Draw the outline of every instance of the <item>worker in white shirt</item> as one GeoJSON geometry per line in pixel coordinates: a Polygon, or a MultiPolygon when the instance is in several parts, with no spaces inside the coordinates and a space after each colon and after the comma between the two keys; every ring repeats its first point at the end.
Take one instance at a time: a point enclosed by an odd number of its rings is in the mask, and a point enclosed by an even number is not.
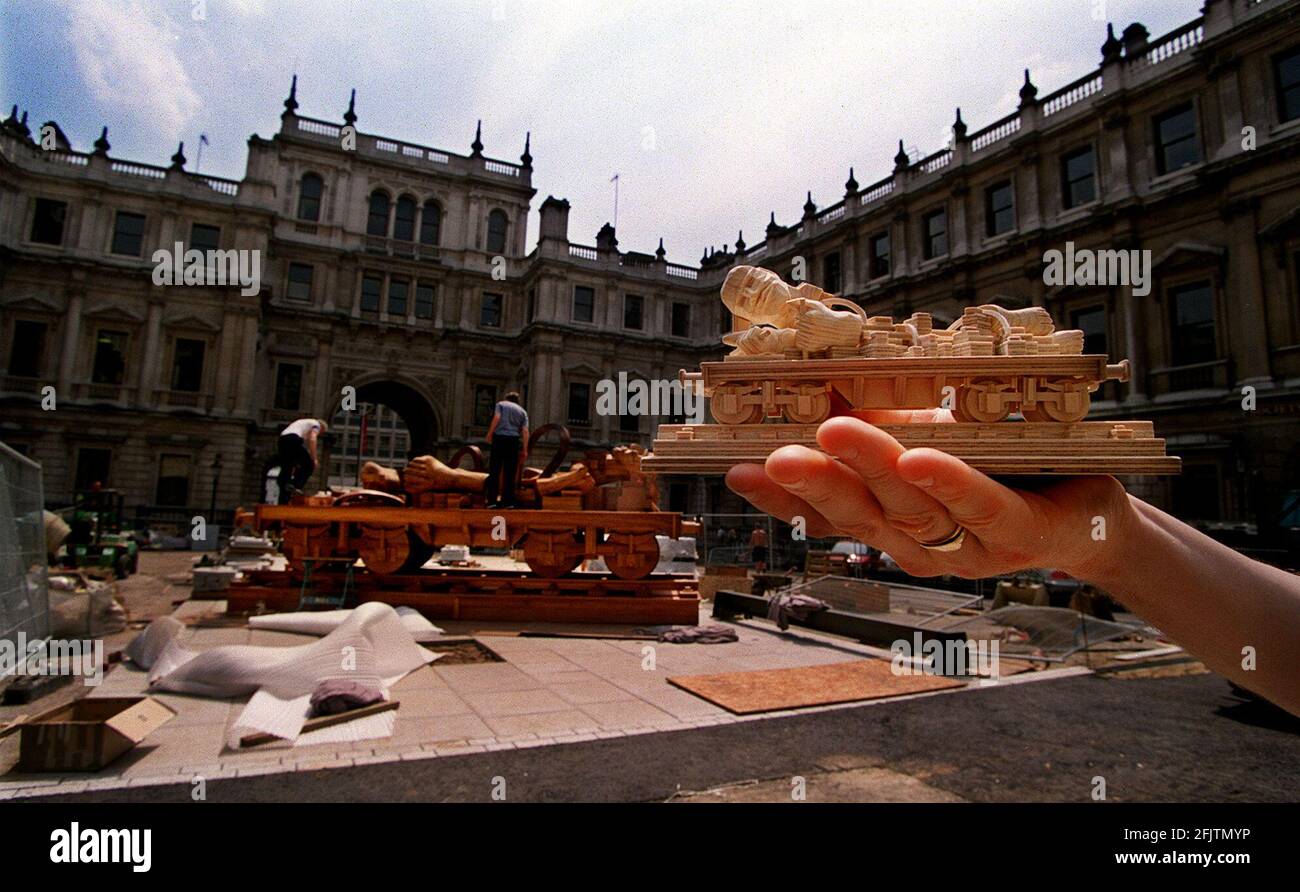
{"type": "Polygon", "coordinates": [[[313,418],[303,418],[293,422],[283,429],[278,440],[278,457],[280,466],[279,485],[281,504],[287,503],[293,492],[302,490],[316,468],[317,462],[317,444],[319,435],[327,429],[326,422],[313,418]]]}
{"type": "Polygon", "coordinates": [[[512,390],[497,404],[486,437],[490,445],[489,469],[485,495],[488,507],[516,507],[516,480],[521,462],[527,459],[529,434],[528,415],[520,404],[520,394],[512,390]],[[498,502],[499,491],[502,496],[498,502]]]}

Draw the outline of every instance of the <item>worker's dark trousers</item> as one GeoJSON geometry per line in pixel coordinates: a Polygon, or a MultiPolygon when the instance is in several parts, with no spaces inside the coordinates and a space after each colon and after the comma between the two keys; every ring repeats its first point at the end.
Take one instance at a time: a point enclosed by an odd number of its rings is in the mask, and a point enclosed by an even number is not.
{"type": "Polygon", "coordinates": [[[521,441],[520,437],[495,434],[492,440],[490,454],[489,469],[485,495],[489,505],[497,502],[498,490],[502,494],[501,502],[508,507],[515,507],[515,484],[518,470],[521,441]],[[499,482],[504,475],[504,485],[499,482]]]}
{"type": "Polygon", "coordinates": [[[292,434],[286,434],[279,437],[278,444],[278,457],[280,468],[279,480],[280,500],[282,504],[287,503],[291,492],[290,488],[301,490],[310,478],[315,469],[315,462],[312,458],[302,437],[292,434]]]}

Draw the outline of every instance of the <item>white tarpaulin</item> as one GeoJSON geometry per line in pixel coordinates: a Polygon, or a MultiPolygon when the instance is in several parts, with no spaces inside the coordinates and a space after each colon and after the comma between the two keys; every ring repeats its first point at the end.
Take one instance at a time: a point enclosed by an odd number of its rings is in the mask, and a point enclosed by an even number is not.
{"type": "Polygon", "coordinates": [[[393,606],[371,601],[347,612],[347,616],[319,641],[297,646],[222,645],[202,652],[184,647],[176,637],[182,626],[169,618],[158,620],[142,633],[139,646],[129,649],[134,662],[149,670],[149,689],[218,697],[254,695],[227,737],[232,741],[245,734],[259,731],[290,739],[297,737],[308,715],[310,695],[322,681],[344,678],[382,689],[387,697],[387,688],[410,672],[439,657],[419,645],[393,606]]]}
{"type": "MultiPolygon", "coordinates": [[[[353,612],[350,608],[330,611],[310,611],[270,614],[250,617],[248,622],[249,628],[322,636],[331,632],[348,619],[353,612]]],[[[433,640],[443,634],[443,630],[435,625],[413,608],[402,606],[395,609],[403,625],[418,643],[433,640]]]]}

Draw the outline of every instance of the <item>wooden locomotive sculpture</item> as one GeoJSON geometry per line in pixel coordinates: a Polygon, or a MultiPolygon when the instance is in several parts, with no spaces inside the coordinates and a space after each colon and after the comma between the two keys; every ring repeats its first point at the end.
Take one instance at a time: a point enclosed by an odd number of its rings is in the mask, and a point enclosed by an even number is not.
{"type": "Polygon", "coordinates": [[[253,516],[257,529],[279,527],[282,552],[297,569],[309,561],[362,559],[368,572],[381,576],[419,569],[441,545],[522,549],[531,572],[543,577],[559,577],[575,569],[584,559],[601,557],[615,577],[631,580],[649,577],[660,559],[657,535],[675,538],[696,533],[699,525],[683,520],[678,513],[659,511],[655,476],[641,470],[642,447],[622,445],[611,450],[592,450],[566,470],[560,469],[569,448],[569,432],[560,425],[547,425],[531,433],[529,448],[550,431],[558,431],[561,445],[545,469],[523,468],[518,488],[519,508],[486,508],[483,494],[487,476],[478,447],[463,447],[447,465],[432,456],[415,457],[400,471],[369,462],[361,470],[362,490],[297,497],[292,505],[258,505],[253,516]],[[459,467],[468,457],[471,468],[459,467]]]}
{"type": "Polygon", "coordinates": [[[1083,331],[1057,331],[1048,312],[1040,307],[1011,310],[993,305],[970,307],[950,327],[936,330],[928,313],[916,313],[900,323],[887,316],[869,316],[855,303],[806,283],[791,287],[768,269],[737,265],[726,277],[720,294],[735,323],[722,342],[734,349],[723,361],[702,363],[699,372],[682,371],[681,382],[701,388],[719,425],[661,425],[646,468],[666,473],[717,473],[741,461],[756,461],[786,442],[815,446],[815,427],[828,417],[872,410],[949,409],[955,423],[884,425],[903,445],[940,447],[981,469],[999,473],[1178,473],[1179,459],[1164,455],[1164,441],[1155,438],[1150,421],[1085,422],[1094,392],[1106,381],[1128,381],[1129,362],[1110,363],[1106,355],[1084,354],[1083,331]],[[1028,424],[999,424],[1017,411],[1028,424]]]}

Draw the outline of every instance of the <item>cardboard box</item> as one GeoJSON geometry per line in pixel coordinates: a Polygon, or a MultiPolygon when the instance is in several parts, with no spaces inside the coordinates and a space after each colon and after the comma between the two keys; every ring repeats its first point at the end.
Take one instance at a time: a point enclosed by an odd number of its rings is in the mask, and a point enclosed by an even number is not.
{"type": "Polygon", "coordinates": [[[96,771],[108,765],[142,741],[152,732],[175,716],[176,712],[152,697],[125,697],[101,698],[87,697],[73,703],[58,707],[29,719],[21,726],[19,770],[29,772],[56,771],[96,771]]]}

